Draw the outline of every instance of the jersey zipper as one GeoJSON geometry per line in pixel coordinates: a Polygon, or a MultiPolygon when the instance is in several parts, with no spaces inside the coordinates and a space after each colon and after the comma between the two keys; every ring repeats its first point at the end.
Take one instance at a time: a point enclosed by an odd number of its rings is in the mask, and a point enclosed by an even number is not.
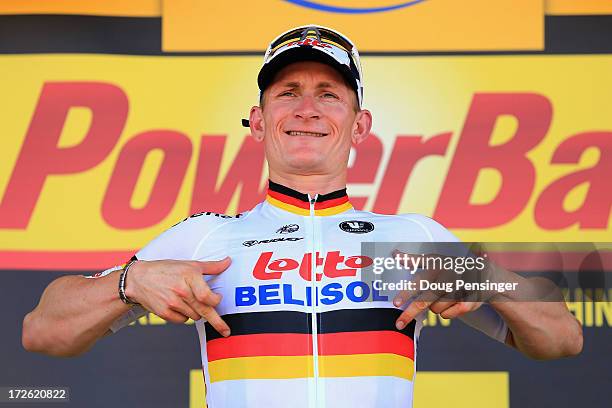
{"type": "Polygon", "coordinates": [[[317,290],[317,281],[316,277],[317,265],[316,261],[318,256],[316,254],[318,249],[319,231],[317,231],[315,212],[315,203],[319,194],[315,194],[314,198],[309,195],[309,218],[311,226],[312,236],[310,248],[311,255],[310,276],[311,298],[311,316],[312,338],[313,365],[314,385],[314,404],[310,404],[317,408],[322,407],[322,402],[319,397],[320,392],[319,387],[319,361],[318,338],[317,299],[318,301],[317,290]]]}

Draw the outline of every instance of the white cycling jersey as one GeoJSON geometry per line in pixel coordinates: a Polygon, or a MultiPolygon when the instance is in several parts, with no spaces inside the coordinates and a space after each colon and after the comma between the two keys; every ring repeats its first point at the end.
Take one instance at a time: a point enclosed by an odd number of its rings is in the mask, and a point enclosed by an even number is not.
{"type": "MultiPolygon", "coordinates": [[[[361,242],[455,242],[458,238],[430,218],[418,214],[382,215],[353,209],[344,189],[311,197],[270,181],[266,200],[251,210],[234,217],[208,212],[195,214],[163,233],[135,255],[139,260],[219,260],[228,255],[233,259],[230,267],[220,275],[205,277],[212,290],[224,296],[216,309],[231,328],[231,336],[223,338],[204,320],[197,321],[208,407],[404,407],[412,406],[417,342],[421,328],[421,319],[416,319],[400,332],[394,326],[402,310],[393,306],[392,299],[382,295],[361,279],[361,269],[371,263],[371,259],[361,254],[361,242]]],[[[505,323],[490,307],[482,307],[463,320],[500,341],[504,341],[507,330],[505,323]]],[[[133,321],[146,311],[136,306],[110,327],[115,331],[133,321]]]]}

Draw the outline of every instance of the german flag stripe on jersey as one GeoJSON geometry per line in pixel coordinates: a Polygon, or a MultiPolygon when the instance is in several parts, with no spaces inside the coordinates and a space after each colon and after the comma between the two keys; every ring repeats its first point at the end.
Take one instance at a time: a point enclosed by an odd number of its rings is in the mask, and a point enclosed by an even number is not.
{"type": "MultiPolygon", "coordinates": [[[[230,327],[232,335],[283,333],[289,333],[312,334],[311,314],[297,311],[275,311],[271,312],[259,312],[228,314],[221,316],[230,327]]],[[[345,332],[382,331],[396,331],[395,322],[400,315],[402,310],[393,308],[366,308],[362,309],[346,309],[317,313],[318,327],[318,334],[345,332]]],[[[205,323],[206,337],[208,341],[223,337],[208,323],[205,323]]],[[[415,322],[413,321],[409,325],[399,332],[412,339],[414,334],[415,322]]]]}
{"type": "MultiPolygon", "coordinates": [[[[226,358],[249,357],[265,355],[274,356],[292,356],[312,354],[312,338],[311,334],[286,333],[273,333],[269,334],[234,335],[227,338],[220,338],[207,342],[208,362],[226,358]]],[[[318,335],[318,346],[320,355],[340,355],[386,353],[394,354],[414,359],[412,339],[396,331],[371,331],[369,332],[353,332],[331,333],[318,335]]]]}
{"type": "MultiPolygon", "coordinates": [[[[275,206],[284,210],[300,215],[310,215],[310,204],[308,195],[270,181],[266,201],[275,206]]],[[[314,206],[314,213],[318,216],[335,215],[347,210],[353,208],[346,193],[346,189],[342,189],[326,194],[318,194],[314,206]]]]}
{"type": "MultiPolygon", "coordinates": [[[[208,368],[212,382],[234,379],[300,378],[313,376],[311,315],[303,312],[281,311],[277,312],[259,312],[224,315],[224,319],[233,331],[228,339],[221,336],[206,322],[208,368]]],[[[397,309],[348,309],[317,313],[319,335],[317,336],[319,373],[322,377],[389,376],[412,379],[414,367],[414,347],[413,338],[415,327],[414,321],[400,332],[395,327],[395,321],[401,312],[397,309]]]]}

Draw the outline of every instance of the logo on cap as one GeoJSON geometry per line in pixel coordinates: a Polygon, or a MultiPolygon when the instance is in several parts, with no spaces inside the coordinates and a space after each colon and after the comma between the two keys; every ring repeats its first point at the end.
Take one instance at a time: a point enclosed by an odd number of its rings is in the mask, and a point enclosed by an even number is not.
{"type": "Polygon", "coordinates": [[[314,46],[324,48],[332,48],[332,46],[327,44],[323,43],[316,39],[306,38],[306,39],[289,43],[288,46],[298,45],[303,46],[314,46]]]}

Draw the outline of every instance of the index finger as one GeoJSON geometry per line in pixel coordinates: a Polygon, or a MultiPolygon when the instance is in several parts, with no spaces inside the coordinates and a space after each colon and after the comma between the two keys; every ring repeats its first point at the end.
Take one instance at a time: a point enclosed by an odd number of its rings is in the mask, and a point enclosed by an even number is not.
{"type": "Polygon", "coordinates": [[[206,320],[218,332],[224,337],[228,337],[230,334],[230,329],[226,322],[222,319],[213,307],[207,307],[207,312],[202,315],[206,320]]]}
{"type": "Polygon", "coordinates": [[[436,295],[432,292],[425,292],[415,298],[401,314],[396,321],[396,328],[400,330],[404,329],[408,323],[409,323],[415,318],[422,312],[431,306],[431,304],[435,302],[434,298],[436,295]]]}

